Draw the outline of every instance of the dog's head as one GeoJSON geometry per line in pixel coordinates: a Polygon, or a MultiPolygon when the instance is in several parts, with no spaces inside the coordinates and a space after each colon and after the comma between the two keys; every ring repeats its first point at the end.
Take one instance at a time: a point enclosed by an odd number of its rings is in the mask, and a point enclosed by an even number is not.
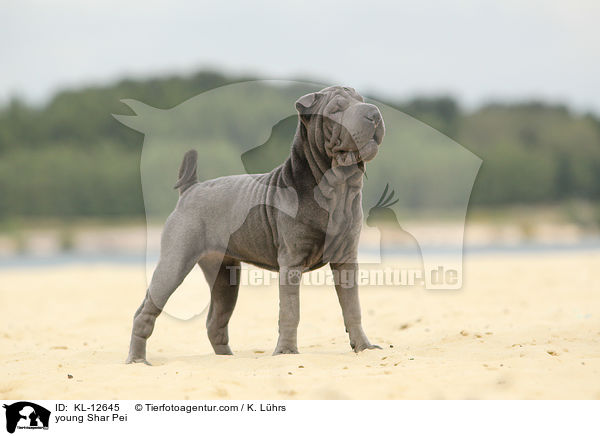
{"type": "Polygon", "coordinates": [[[332,167],[358,165],[362,170],[365,162],[372,160],[377,153],[385,132],[383,118],[378,108],[371,104],[365,103],[363,97],[350,87],[332,86],[317,92],[305,95],[296,101],[296,106],[302,127],[306,129],[306,133],[313,152],[321,153],[329,159],[332,167]]]}

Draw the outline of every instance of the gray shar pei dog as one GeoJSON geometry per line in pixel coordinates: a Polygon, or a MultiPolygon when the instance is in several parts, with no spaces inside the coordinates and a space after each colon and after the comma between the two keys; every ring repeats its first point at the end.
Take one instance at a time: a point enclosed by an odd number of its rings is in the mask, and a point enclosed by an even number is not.
{"type": "Polygon", "coordinates": [[[191,149],[184,157],[176,187],[180,193],[178,204],[167,220],[162,234],[160,258],[144,300],[134,316],[128,362],[146,362],[146,343],[153,330],[157,318],[170,296],[196,264],[200,266],[211,288],[211,298],[206,324],[209,339],[216,354],[232,354],[229,344],[228,324],[236,303],[240,279],[240,261],[279,272],[279,338],[273,354],[297,353],[297,329],[299,322],[299,287],[301,274],[330,264],[351,347],[356,352],[379,347],[370,343],[362,328],[357,283],[357,248],[362,222],[361,193],[365,163],[374,158],[382,141],[385,129],[381,113],[376,106],[369,104],[352,88],[333,86],[297,99],[298,124],[291,148],[291,153],[284,163],[266,174],[229,176],[198,183],[196,173],[197,153],[191,149]]]}

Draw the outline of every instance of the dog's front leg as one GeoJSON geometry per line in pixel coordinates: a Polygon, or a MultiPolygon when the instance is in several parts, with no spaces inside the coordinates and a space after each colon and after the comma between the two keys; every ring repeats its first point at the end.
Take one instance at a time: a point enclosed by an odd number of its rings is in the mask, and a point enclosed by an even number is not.
{"type": "Polygon", "coordinates": [[[279,284],[279,338],[273,355],[284,354],[298,354],[297,341],[297,330],[299,322],[299,288],[302,272],[301,268],[280,267],[279,284]]]}
{"type": "Polygon", "coordinates": [[[368,349],[382,348],[377,345],[372,345],[363,330],[361,320],[361,312],[358,293],[358,265],[355,263],[331,263],[330,265],[334,274],[335,286],[342,311],[346,331],[349,335],[351,348],[356,352],[359,352],[368,349]]]}

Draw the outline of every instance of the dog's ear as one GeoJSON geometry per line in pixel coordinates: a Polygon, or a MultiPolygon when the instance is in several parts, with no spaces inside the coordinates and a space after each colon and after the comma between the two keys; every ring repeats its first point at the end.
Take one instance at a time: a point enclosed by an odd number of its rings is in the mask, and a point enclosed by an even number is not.
{"type": "Polygon", "coordinates": [[[305,95],[301,97],[296,101],[295,106],[297,110],[300,115],[308,115],[312,114],[311,109],[316,105],[323,95],[321,92],[310,93],[305,95]]]}

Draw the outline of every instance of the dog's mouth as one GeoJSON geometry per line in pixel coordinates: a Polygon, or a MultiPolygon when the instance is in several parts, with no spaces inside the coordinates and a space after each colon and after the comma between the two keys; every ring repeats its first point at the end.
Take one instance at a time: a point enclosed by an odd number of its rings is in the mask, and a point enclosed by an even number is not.
{"type": "Polygon", "coordinates": [[[380,129],[376,129],[371,139],[367,141],[364,145],[353,150],[341,150],[336,153],[334,161],[338,166],[348,166],[356,164],[360,164],[360,166],[364,168],[364,162],[369,162],[375,157],[378,152],[379,145],[382,140],[382,134],[380,129]]]}

